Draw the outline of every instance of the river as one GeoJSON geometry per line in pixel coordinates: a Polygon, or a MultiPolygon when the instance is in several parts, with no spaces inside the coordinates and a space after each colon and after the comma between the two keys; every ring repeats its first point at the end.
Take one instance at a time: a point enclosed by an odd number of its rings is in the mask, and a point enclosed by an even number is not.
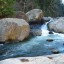
{"type": "Polygon", "coordinates": [[[57,33],[49,34],[49,31],[47,29],[47,23],[46,23],[40,27],[42,31],[42,35],[40,36],[33,36],[27,40],[20,42],[16,42],[5,44],[0,44],[0,60],[1,60],[13,57],[29,57],[38,56],[47,55],[54,54],[53,51],[56,50],[60,53],[64,53],[64,35],[62,34],[57,33]],[[51,39],[54,41],[47,41],[47,39],[51,39]]]}

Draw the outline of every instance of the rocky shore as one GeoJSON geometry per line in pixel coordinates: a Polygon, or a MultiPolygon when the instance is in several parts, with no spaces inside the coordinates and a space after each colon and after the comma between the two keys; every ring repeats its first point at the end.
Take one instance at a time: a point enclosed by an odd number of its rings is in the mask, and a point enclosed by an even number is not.
{"type": "Polygon", "coordinates": [[[44,56],[32,57],[26,57],[14,58],[7,59],[0,61],[0,64],[64,64],[64,54],[57,54],[55,55],[50,55],[44,56]]]}
{"type": "Polygon", "coordinates": [[[0,64],[64,64],[64,54],[60,54],[63,53],[64,53],[64,17],[62,18],[63,17],[58,18],[44,17],[43,18],[43,14],[42,10],[38,9],[35,9],[31,10],[26,13],[20,12],[22,11],[15,12],[15,16],[14,14],[12,18],[6,18],[0,19],[0,44],[3,44],[1,45],[0,46],[0,64]],[[3,42],[6,44],[1,43],[3,42]],[[9,42],[11,43],[6,43],[9,42]],[[55,55],[50,55],[53,54],[55,55]]]}

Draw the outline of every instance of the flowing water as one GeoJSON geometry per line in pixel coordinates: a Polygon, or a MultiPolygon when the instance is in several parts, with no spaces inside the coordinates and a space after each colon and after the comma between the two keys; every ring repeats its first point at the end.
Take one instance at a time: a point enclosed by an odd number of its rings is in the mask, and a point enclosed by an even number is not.
{"type": "Polygon", "coordinates": [[[46,36],[49,35],[49,30],[48,32],[47,24],[48,22],[44,24],[41,26],[42,34],[42,36],[46,36]]]}
{"type": "Polygon", "coordinates": [[[8,44],[0,44],[0,60],[13,57],[31,57],[35,56],[48,55],[53,54],[54,49],[55,50],[59,51],[59,53],[64,53],[64,35],[62,34],[56,33],[52,34],[48,34],[49,32],[47,29],[47,23],[41,26],[42,34],[41,36],[33,36],[27,40],[22,42],[16,42],[8,44]],[[47,41],[47,39],[51,39],[54,41],[47,41]]]}

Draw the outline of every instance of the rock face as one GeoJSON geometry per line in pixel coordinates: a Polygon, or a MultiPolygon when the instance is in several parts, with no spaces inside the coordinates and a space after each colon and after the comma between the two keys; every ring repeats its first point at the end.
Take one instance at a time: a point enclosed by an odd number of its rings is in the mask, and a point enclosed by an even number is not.
{"type": "Polygon", "coordinates": [[[51,21],[48,25],[49,30],[54,31],[60,33],[64,33],[64,18],[60,18],[56,20],[57,21],[52,22],[51,21]]]}
{"type": "Polygon", "coordinates": [[[60,57],[60,55],[55,58],[54,57],[54,61],[57,63],[55,64],[64,64],[64,54],[62,55],[60,57]]]}
{"type": "Polygon", "coordinates": [[[18,40],[22,41],[23,39],[27,38],[27,37],[29,34],[30,30],[29,25],[26,21],[22,19],[12,18],[3,18],[5,19],[1,19],[0,22],[0,41],[14,40],[18,40]]]}
{"type": "Polygon", "coordinates": [[[31,21],[38,21],[36,20],[40,21],[42,19],[43,15],[43,14],[42,10],[38,9],[34,9],[29,11],[25,14],[28,16],[30,22],[31,21]]]}
{"type": "Polygon", "coordinates": [[[38,57],[36,58],[29,58],[29,61],[22,61],[22,58],[21,60],[17,59],[8,59],[0,61],[0,64],[56,64],[53,62],[54,61],[50,59],[45,57],[38,57]]]}
{"type": "Polygon", "coordinates": [[[32,57],[26,57],[14,58],[7,59],[0,61],[0,64],[64,64],[64,54],[57,54],[53,55],[48,55],[44,57],[45,56],[32,57]]]}
{"type": "Polygon", "coordinates": [[[13,17],[23,19],[27,21],[28,23],[29,20],[27,16],[24,12],[20,11],[16,11],[13,17]]]}
{"type": "Polygon", "coordinates": [[[16,59],[7,59],[2,62],[0,60],[0,64],[21,64],[20,60],[16,59]]]}

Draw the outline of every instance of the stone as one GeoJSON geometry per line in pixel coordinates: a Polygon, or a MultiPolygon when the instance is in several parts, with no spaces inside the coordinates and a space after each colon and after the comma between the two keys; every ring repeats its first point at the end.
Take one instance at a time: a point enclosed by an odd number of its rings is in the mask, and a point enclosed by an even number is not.
{"type": "Polygon", "coordinates": [[[64,64],[64,54],[63,53],[61,54],[56,54],[43,56],[31,57],[23,57],[15,58],[11,58],[3,60],[0,61],[0,64],[64,64]]]}
{"type": "Polygon", "coordinates": [[[60,57],[60,55],[55,58],[54,57],[55,64],[64,64],[64,54],[62,55],[60,57]]]}
{"type": "Polygon", "coordinates": [[[51,31],[49,31],[49,34],[53,34],[53,32],[51,31]]]}
{"type": "Polygon", "coordinates": [[[16,18],[23,19],[28,22],[29,20],[27,16],[24,12],[20,11],[15,11],[17,12],[14,12],[13,18],[16,18]]]}
{"type": "Polygon", "coordinates": [[[51,42],[55,40],[52,39],[48,39],[45,41],[51,42]]]}
{"type": "Polygon", "coordinates": [[[34,36],[41,36],[42,34],[42,30],[40,29],[31,29],[30,34],[34,36]]]}
{"type": "Polygon", "coordinates": [[[42,17],[43,17],[43,13],[42,10],[38,9],[33,9],[29,11],[25,14],[28,16],[29,20],[30,21],[34,22],[35,21],[41,21],[42,17]]]}
{"type": "Polygon", "coordinates": [[[29,60],[27,59],[21,59],[22,62],[29,62],[29,60]]]}
{"type": "Polygon", "coordinates": [[[48,25],[48,27],[50,31],[54,31],[58,33],[63,33],[64,35],[64,18],[62,17],[53,22],[50,22],[48,25]]]}
{"type": "Polygon", "coordinates": [[[24,62],[20,60],[22,59],[13,59],[13,58],[0,61],[0,64],[43,64],[41,63],[46,64],[56,64],[53,62],[54,61],[46,57],[30,57],[32,58],[28,58],[29,62],[24,62]]]}
{"type": "Polygon", "coordinates": [[[53,60],[46,57],[39,57],[41,58],[36,58],[35,63],[33,64],[55,64],[53,60]]]}
{"type": "Polygon", "coordinates": [[[57,50],[52,50],[53,55],[54,54],[56,54],[61,53],[57,50]]]}
{"type": "Polygon", "coordinates": [[[0,42],[8,41],[9,40],[14,40],[12,41],[17,40],[21,41],[28,37],[30,30],[29,24],[24,20],[23,19],[11,18],[3,18],[5,19],[1,19],[0,22],[0,42]]]}
{"type": "Polygon", "coordinates": [[[21,64],[20,60],[16,59],[7,59],[0,61],[0,64],[21,64]]]}

